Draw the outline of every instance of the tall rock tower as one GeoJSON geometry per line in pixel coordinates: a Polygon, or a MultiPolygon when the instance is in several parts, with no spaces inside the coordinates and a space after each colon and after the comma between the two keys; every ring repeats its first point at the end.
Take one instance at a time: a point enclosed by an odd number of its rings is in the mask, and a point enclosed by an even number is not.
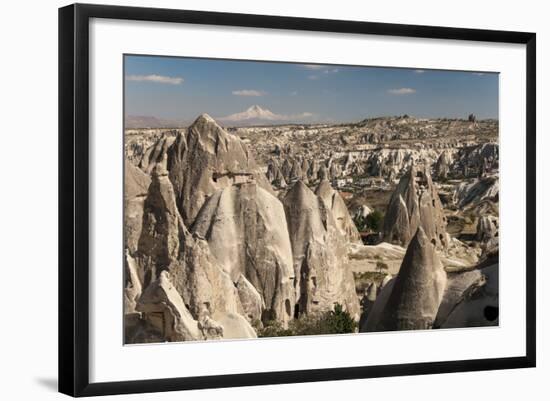
{"type": "Polygon", "coordinates": [[[390,200],[384,221],[384,240],[396,244],[406,247],[420,226],[429,241],[438,248],[446,248],[449,242],[446,230],[446,219],[440,199],[427,167],[423,166],[417,167],[413,165],[400,181],[390,200]]]}

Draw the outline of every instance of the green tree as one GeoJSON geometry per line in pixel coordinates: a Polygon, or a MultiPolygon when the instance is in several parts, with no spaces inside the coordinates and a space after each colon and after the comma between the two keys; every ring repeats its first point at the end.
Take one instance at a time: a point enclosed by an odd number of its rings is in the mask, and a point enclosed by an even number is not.
{"type": "Polygon", "coordinates": [[[357,323],[351,316],[347,311],[344,311],[342,305],[336,303],[333,310],[325,314],[323,319],[321,325],[323,329],[323,334],[329,334],[352,333],[356,331],[357,327],[357,323]]]}
{"type": "Polygon", "coordinates": [[[374,211],[368,214],[366,218],[366,226],[370,229],[374,231],[379,232],[382,228],[382,224],[384,217],[383,213],[377,210],[374,210],[374,211]]]}

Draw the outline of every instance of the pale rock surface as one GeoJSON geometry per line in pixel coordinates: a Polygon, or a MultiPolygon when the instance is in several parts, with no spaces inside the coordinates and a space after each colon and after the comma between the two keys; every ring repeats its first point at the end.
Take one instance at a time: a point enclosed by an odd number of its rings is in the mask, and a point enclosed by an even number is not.
{"type": "Polygon", "coordinates": [[[139,276],[138,271],[138,267],[135,260],[129,255],[128,248],[125,251],[125,278],[124,301],[124,309],[126,314],[136,312],[136,307],[137,301],[141,295],[142,291],[142,285],[139,276]]]}
{"type": "Polygon", "coordinates": [[[499,192],[499,180],[497,176],[487,176],[489,177],[477,178],[469,182],[462,182],[457,186],[453,195],[453,200],[457,207],[463,209],[475,206],[485,200],[498,200],[499,192]]]}
{"type": "Polygon", "coordinates": [[[166,168],[167,156],[167,151],[174,141],[176,137],[172,136],[168,136],[163,134],[155,143],[146,150],[140,161],[139,166],[146,174],[151,174],[157,163],[161,163],[165,169],[166,168]]]}
{"type": "Polygon", "coordinates": [[[444,149],[441,153],[435,164],[434,169],[434,174],[436,178],[443,179],[447,178],[451,168],[453,161],[453,152],[449,149],[444,149]]]}
{"type": "Polygon", "coordinates": [[[214,319],[223,329],[223,339],[236,339],[257,338],[257,334],[250,324],[242,315],[234,313],[222,313],[218,312],[213,314],[214,319]]]}
{"type": "Polygon", "coordinates": [[[354,219],[362,218],[366,218],[373,210],[366,205],[362,205],[356,209],[354,215],[354,219]]]}
{"type": "Polygon", "coordinates": [[[449,240],[446,230],[446,219],[437,190],[426,167],[422,166],[418,167],[413,165],[408,172],[401,179],[390,200],[384,220],[384,241],[406,246],[420,226],[424,233],[437,248],[446,248],[449,240]]]}
{"type": "Polygon", "coordinates": [[[380,290],[386,286],[391,280],[394,277],[390,274],[386,274],[382,281],[380,285],[380,290]]]}
{"type": "Polygon", "coordinates": [[[481,269],[483,280],[474,283],[464,291],[459,301],[445,319],[442,318],[441,328],[477,327],[488,326],[497,326],[499,323],[499,272],[498,263],[485,268],[481,269]]]}
{"type": "Polygon", "coordinates": [[[173,189],[165,169],[161,164],[157,164],[152,173],[152,179],[144,205],[142,229],[138,244],[137,258],[140,266],[140,276],[142,283],[146,286],[156,279],[161,271],[167,270],[172,263],[177,260],[183,250],[180,245],[186,229],[177,209],[173,189]]]}
{"type": "Polygon", "coordinates": [[[353,275],[348,265],[347,248],[347,240],[341,233],[330,211],[322,200],[317,196],[301,181],[297,181],[286,195],[283,202],[287,219],[294,260],[294,265],[296,289],[298,294],[296,302],[299,314],[306,313],[332,310],[335,303],[341,304],[355,319],[359,320],[359,303],[356,295],[353,275]]]}
{"type": "Polygon", "coordinates": [[[125,182],[124,203],[124,223],[125,244],[127,249],[133,254],[136,252],[142,227],[144,202],[147,195],[149,186],[151,181],[150,177],[144,173],[130,162],[125,159],[125,167],[124,178],[125,182]]]}
{"type": "Polygon", "coordinates": [[[465,291],[472,286],[477,287],[485,284],[485,279],[480,270],[477,269],[454,273],[448,273],[446,289],[442,300],[434,323],[434,327],[438,328],[448,317],[452,311],[461,300],[465,291]]]}
{"type": "Polygon", "coordinates": [[[292,317],[292,308],[295,303],[294,281],[295,275],[293,265],[292,252],[283,205],[278,199],[255,183],[245,183],[231,186],[217,192],[210,197],[198,215],[192,229],[194,234],[208,241],[211,251],[224,271],[230,276],[233,282],[238,283],[242,274],[260,294],[265,309],[263,319],[265,321],[275,319],[285,323],[292,317]]]}
{"type": "Polygon", "coordinates": [[[240,300],[246,317],[250,323],[257,321],[261,321],[262,313],[265,307],[262,297],[253,285],[247,280],[243,274],[241,274],[236,284],[240,300]]]}
{"type": "Polygon", "coordinates": [[[348,240],[350,242],[362,243],[359,233],[355,225],[343,200],[338,191],[334,190],[328,180],[322,180],[316,188],[315,194],[322,199],[327,209],[331,211],[333,216],[340,231],[348,240]]]}
{"type": "Polygon", "coordinates": [[[476,239],[481,242],[487,242],[492,239],[498,236],[498,218],[488,215],[487,216],[483,216],[479,218],[476,232],[476,239]]]}
{"type": "Polygon", "coordinates": [[[145,203],[142,233],[137,254],[141,273],[141,281],[146,286],[158,279],[163,271],[170,272],[171,281],[183,300],[186,307],[195,319],[199,319],[206,315],[229,313],[230,314],[240,314],[244,313],[236,288],[229,275],[225,272],[211,253],[207,242],[199,238],[195,238],[186,228],[178,211],[172,185],[162,165],[158,163],[152,173],[152,180],[145,203]]]}
{"type": "Polygon", "coordinates": [[[188,129],[185,134],[179,133],[175,141],[168,151],[168,169],[170,173],[170,179],[174,187],[178,208],[186,224],[190,226],[207,198],[217,191],[236,183],[254,181],[260,186],[268,191],[272,191],[270,184],[245,145],[240,138],[229,133],[219,125],[208,114],[201,114],[188,129]]]}
{"type": "Polygon", "coordinates": [[[153,281],[144,291],[138,302],[136,309],[143,313],[143,319],[157,330],[166,341],[187,341],[198,340],[203,338],[196,321],[186,307],[180,295],[171,282],[168,272],[163,271],[157,280],[153,281]]]}

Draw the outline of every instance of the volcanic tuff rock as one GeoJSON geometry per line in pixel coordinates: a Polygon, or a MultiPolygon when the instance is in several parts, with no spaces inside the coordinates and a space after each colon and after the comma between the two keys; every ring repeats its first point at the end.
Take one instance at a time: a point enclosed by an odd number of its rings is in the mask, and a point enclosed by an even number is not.
{"type": "Polygon", "coordinates": [[[243,274],[241,274],[236,284],[235,284],[237,288],[239,297],[246,317],[250,322],[261,321],[262,313],[265,309],[265,304],[260,293],[256,289],[246,278],[243,274]]]}
{"type": "Polygon", "coordinates": [[[125,203],[124,208],[124,226],[125,244],[132,254],[136,252],[138,242],[141,232],[144,202],[146,197],[151,180],[149,176],[144,173],[127,160],[125,162],[125,190],[124,199],[125,203]]]}
{"type": "Polygon", "coordinates": [[[475,269],[454,273],[448,273],[447,278],[447,283],[444,295],[442,300],[434,323],[434,327],[440,327],[447,319],[457,305],[462,301],[464,294],[468,289],[483,286],[486,281],[484,276],[479,269],[475,269]]]}
{"type": "Polygon", "coordinates": [[[420,226],[431,242],[439,248],[445,248],[448,244],[448,236],[445,230],[446,226],[446,219],[439,196],[427,168],[422,166],[417,168],[414,164],[406,175],[402,177],[390,200],[384,220],[384,241],[406,246],[420,226]]]}
{"type": "Polygon", "coordinates": [[[130,250],[126,249],[125,254],[125,280],[124,301],[124,305],[125,313],[132,313],[137,311],[135,309],[137,301],[141,295],[142,291],[141,281],[140,281],[138,273],[138,268],[135,260],[129,255],[129,251],[130,250]]]}
{"type": "Polygon", "coordinates": [[[378,289],[376,283],[372,282],[365,291],[363,296],[361,300],[362,312],[359,324],[360,327],[364,325],[367,319],[369,313],[376,300],[378,289]]]}
{"type": "Polygon", "coordinates": [[[301,181],[297,181],[285,196],[283,202],[287,219],[294,260],[295,284],[298,293],[296,303],[295,315],[303,313],[332,310],[334,303],[340,303],[355,319],[359,320],[359,305],[355,290],[353,275],[348,265],[347,248],[346,238],[342,235],[330,211],[326,207],[324,201],[317,196],[301,181]]]}
{"type": "MultiPolygon", "coordinates": [[[[211,254],[207,242],[198,238],[194,238],[185,226],[177,208],[173,188],[162,165],[158,164],[153,171],[152,181],[145,201],[142,231],[136,256],[139,265],[140,281],[146,288],[158,279],[163,271],[170,272],[170,279],[185,305],[195,319],[200,319],[206,316],[231,316],[244,313],[236,288],[229,275],[225,273],[217,261],[211,254]]],[[[250,328],[247,322],[242,329],[246,331],[250,328]]]]}
{"type": "Polygon", "coordinates": [[[452,165],[453,161],[453,154],[450,149],[446,149],[442,151],[434,167],[434,174],[436,178],[442,179],[446,179],[448,175],[452,165]]]}
{"type": "Polygon", "coordinates": [[[478,222],[476,233],[476,239],[481,242],[486,242],[498,236],[498,219],[493,216],[481,216],[478,222]]]}
{"type": "Polygon", "coordinates": [[[158,164],[153,171],[152,178],[144,204],[142,229],[138,243],[137,258],[141,267],[140,276],[142,283],[146,286],[156,279],[161,271],[166,270],[179,257],[182,250],[181,245],[186,229],[177,210],[173,189],[166,171],[162,165],[158,164]]]}
{"type": "Polygon", "coordinates": [[[499,324],[499,272],[498,263],[485,268],[481,269],[482,279],[474,283],[463,292],[459,300],[448,315],[440,325],[441,328],[473,327],[486,326],[494,326],[499,324]]]}
{"type": "Polygon", "coordinates": [[[233,282],[238,282],[242,275],[259,292],[263,309],[264,321],[276,319],[286,323],[292,316],[291,308],[295,304],[293,259],[283,204],[275,197],[255,183],[244,183],[225,188],[213,194],[205,204],[199,213],[192,228],[193,233],[208,241],[212,253],[233,282]]]}
{"type": "Polygon", "coordinates": [[[486,177],[473,179],[469,182],[462,182],[457,186],[453,195],[453,202],[460,208],[469,208],[474,207],[485,200],[498,201],[499,191],[499,180],[497,176],[490,176],[486,177]]]}
{"type": "Polygon", "coordinates": [[[175,141],[168,151],[168,169],[170,173],[170,179],[174,187],[178,208],[186,224],[191,225],[206,199],[216,191],[240,182],[255,181],[266,190],[272,191],[271,187],[260,168],[259,168],[243,143],[237,136],[230,134],[221,127],[207,114],[201,114],[188,129],[186,134],[179,133],[175,141]]]}
{"type": "Polygon", "coordinates": [[[181,297],[172,284],[168,272],[163,271],[158,278],[147,287],[140,298],[136,309],[143,313],[144,320],[157,330],[164,339],[168,341],[185,341],[202,339],[202,335],[199,329],[196,321],[187,309],[181,297]]]}
{"type": "Polygon", "coordinates": [[[157,163],[162,163],[166,169],[167,156],[167,152],[169,148],[175,140],[175,136],[168,136],[164,133],[157,141],[157,142],[146,150],[141,159],[139,166],[142,170],[148,174],[152,172],[157,163]]]}
{"type": "Polygon", "coordinates": [[[356,242],[361,243],[361,239],[356,226],[352,219],[344,202],[338,191],[334,190],[328,180],[322,180],[316,189],[315,194],[322,199],[327,209],[331,211],[333,216],[340,231],[351,242],[356,242]]]}
{"type": "MultiPolygon", "coordinates": [[[[433,245],[420,226],[408,247],[399,272],[392,284],[391,291],[388,296],[380,316],[369,317],[363,331],[380,331],[426,329],[431,329],[441,302],[446,284],[446,275],[433,245]]],[[[389,288],[389,283],[382,291],[389,288]]]]}

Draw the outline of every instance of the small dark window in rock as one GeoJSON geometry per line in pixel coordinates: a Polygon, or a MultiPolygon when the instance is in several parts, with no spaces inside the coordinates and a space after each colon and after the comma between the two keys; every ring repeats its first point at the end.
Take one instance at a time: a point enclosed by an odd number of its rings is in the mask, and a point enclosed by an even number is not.
{"type": "Polygon", "coordinates": [[[294,318],[297,319],[299,318],[300,311],[300,307],[298,303],[296,303],[294,309],[294,318]]]}
{"type": "Polygon", "coordinates": [[[289,300],[287,298],[285,301],[285,309],[288,316],[291,316],[291,305],[289,300]]]}
{"type": "Polygon", "coordinates": [[[487,305],[484,309],[484,317],[489,321],[494,321],[498,318],[499,314],[499,308],[495,306],[487,305]]]}

